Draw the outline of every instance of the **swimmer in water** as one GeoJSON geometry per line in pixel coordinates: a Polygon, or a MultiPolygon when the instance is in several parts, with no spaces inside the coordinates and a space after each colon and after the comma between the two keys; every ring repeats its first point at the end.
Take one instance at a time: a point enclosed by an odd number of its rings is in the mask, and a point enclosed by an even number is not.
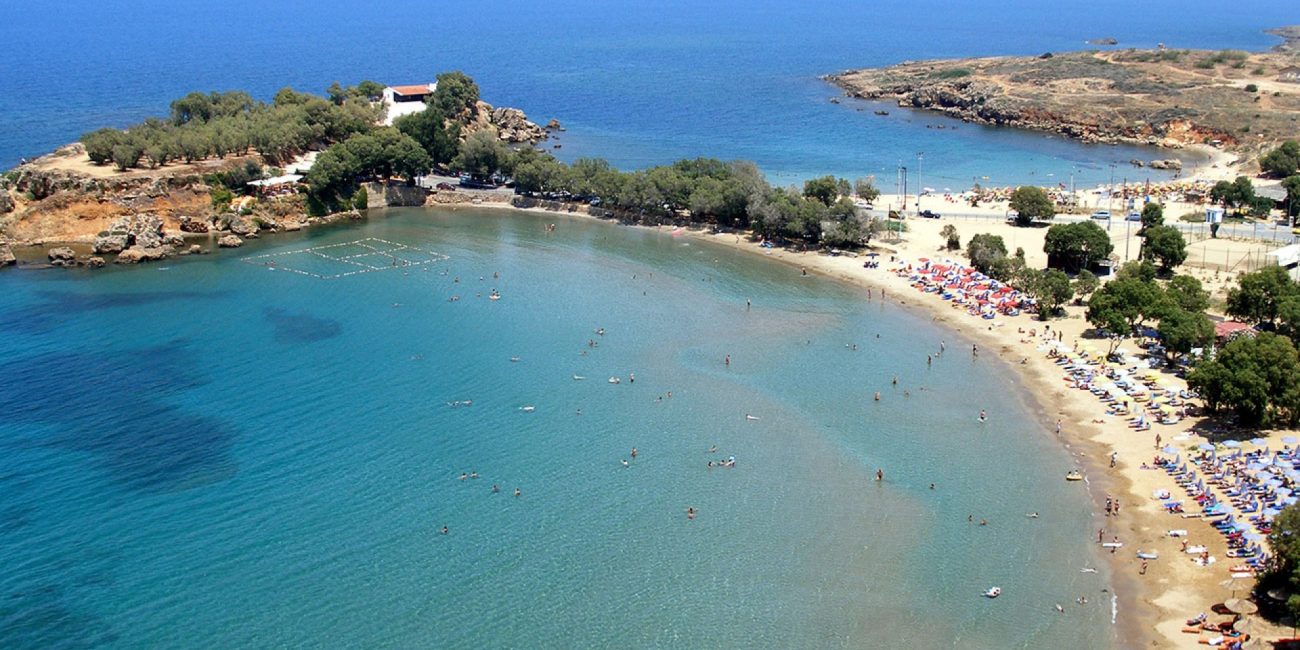
{"type": "Polygon", "coordinates": [[[498,485],[497,484],[493,484],[492,489],[492,493],[499,493],[500,489],[498,485]]]}
{"type": "Polygon", "coordinates": [[[629,466],[629,462],[625,459],[621,459],[621,463],[624,468],[628,468],[629,466]]]}
{"type": "Polygon", "coordinates": [[[688,520],[692,520],[695,518],[696,512],[693,507],[688,507],[687,512],[688,520]]]}
{"type": "Polygon", "coordinates": [[[713,445],[709,448],[708,453],[713,454],[717,452],[717,448],[716,445],[713,445]]]}
{"type": "Polygon", "coordinates": [[[883,481],[883,469],[878,469],[876,473],[876,480],[879,481],[883,481]]]}
{"type": "Polygon", "coordinates": [[[520,488],[515,488],[514,492],[514,496],[516,497],[520,497],[521,496],[521,492],[520,488]]]}
{"type": "Polygon", "coordinates": [[[441,529],[440,531],[442,535],[446,535],[449,534],[449,530],[448,526],[444,525],[441,529]]]}
{"type": "Polygon", "coordinates": [[[877,391],[874,395],[874,401],[880,401],[881,397],[879,392],[877,391]]]}
{"type": "Polygon", "coordinates": [[[631,451],[630,452],[630,456],[634,459],[638,456],[638,451],[636,447],[632,447],[631,451]]]}
{"type": "Polygon", "coordinates": [[[986,421],[987,417],[986,412],[982,409],[980,412],[979,417],[979,421],[982,422],[986,421]]]}

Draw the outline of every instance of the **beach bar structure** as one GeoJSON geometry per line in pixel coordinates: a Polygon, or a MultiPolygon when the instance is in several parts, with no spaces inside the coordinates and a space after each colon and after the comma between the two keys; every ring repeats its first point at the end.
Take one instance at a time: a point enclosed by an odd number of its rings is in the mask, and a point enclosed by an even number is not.
{"type": "Polygon", "coordinates": [[[423,111],[426,106],[425,101],[436,89],[437,84],[435,82],[424,84],[388,86],[383,91],[383,102],[387,110],[385,118],[385,125],[392,125],[397,118],[423,111]]]}
{"type": "Polygon", "coordinates": [[[256,189],[259,195],[268,196],[273,196],[294,193],[299,182],[302,180],[303,176],[298,174],[286,174],[286,175],[253,181],[248,182],[247,185],[256,189]]]}

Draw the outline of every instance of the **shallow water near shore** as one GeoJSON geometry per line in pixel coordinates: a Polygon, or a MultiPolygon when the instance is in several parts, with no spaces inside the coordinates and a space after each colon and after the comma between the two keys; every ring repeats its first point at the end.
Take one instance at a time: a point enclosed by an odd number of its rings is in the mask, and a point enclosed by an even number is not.
{"type": "MultiPolygon", "coordinates": [[[[1018,386],[991,359],[975,360],[952,335],[898,306],[866,301],[861,291],[746,254],[654,231],[572,219],[545,233],[552,216],[504,211],[384,210],[362,224],[271,237],[220,255],[97,272],[0,273],[0,410],[0,558],[0,645],[7,647],[485,646],[858,647],[1110,647],[1113,643],[1106,575],[1079,573],[1100,561],[1089,543],[1091,506],[1081,487],[1061,480],[1071,460],[1031,413],[1018,386]],[[407,246],[403,260],[448,259],[421,267],[370,261],[379,270],[330,280],[287,272],[302,258],[289,252],[363,240],[407,246]],[[946,337],[948,349],[927,371],[925,359],[946,337]],[[978,595],[993,584],[1005,591],[996,601],[978,595]],[[735,468],[706,467],[733,455],[735,468]]],[[[315,273],[357,268],[316,256],[315,273]]]]}

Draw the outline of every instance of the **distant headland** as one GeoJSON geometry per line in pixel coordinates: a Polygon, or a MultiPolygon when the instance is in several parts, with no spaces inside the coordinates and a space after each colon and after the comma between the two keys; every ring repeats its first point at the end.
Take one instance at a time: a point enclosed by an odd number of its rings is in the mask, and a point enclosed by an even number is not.
{"type": "Polygon", "coordinates": [[[939,111],[969,122],[1056,132],[1085,142],[1142,144],[1173,148],[1197,144],[1214,146],[1248,156],[1296,135],[1300,116],[1300,25],[1268,31],[1284,40],[1269,52],[1217,51],[1177,49],[1095,49],[1073,52],[1049,52],[1036,56],[1012,56],[905,62],[887,67],[851,70],[824,77],[853,98],[897,100],[898,106],[939,111]]]}

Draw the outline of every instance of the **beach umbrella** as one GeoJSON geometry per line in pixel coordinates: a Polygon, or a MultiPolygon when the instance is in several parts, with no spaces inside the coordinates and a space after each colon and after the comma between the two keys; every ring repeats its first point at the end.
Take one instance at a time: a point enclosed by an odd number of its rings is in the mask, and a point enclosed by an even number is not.
{"type": "Polygon", "coordinates": [[[1254,636],[1264,632],[1262,624],[1255,619],[1243,617],[1234,623],[1233,628],[1236,631],[1254,636]]]}
{"type": "Polygon", "coordinates": [[[1282,438],[1282,442],[1285,444],[1297,444],[1297,439],[1292,436],[1287,436],[1282,438]]]}
{"type": "Polygon", "coordinates": [[[1247,465],[1247,469],[1253,471],[1262,469],[1268,466],[1258,461],[1254,461],[1247,465]]]}
{"type": "Polygon", "coordinates": [[[1205,451],[1213,451],[1215,448],[1213,444],[1207,443],[1202,443],[1196,446],[1198,450],[1205,451]]]}
{"type": "Polygon", "coordinates": [[[1173,454],[1178,451],[1171,445],[1167,445],[1161,449],[1162,452],[1168,454],[1173,454]]]}
{"type": "Polygon", "coordinates": [[[1250,444],[1261,447],[1267,445],[1267,440],[1260,438],[1255,438],[1250,440],[1250,444]]]}
{"type": "Polygon", "coordinates": [[[1231,598],[1223,603],[1225,609],[1236,614],[1252,614],[1258,612],[1258,607],[1251,601],[1244,599],[1231,598]]]}
{"type": "Polygon", "coordinates": [[[1238,441],[1234,440],[1229,440],[1222,443],[1224,447],[1231,448],[1238,448],[1242,447],[1242,443],[1238,441]]]}

